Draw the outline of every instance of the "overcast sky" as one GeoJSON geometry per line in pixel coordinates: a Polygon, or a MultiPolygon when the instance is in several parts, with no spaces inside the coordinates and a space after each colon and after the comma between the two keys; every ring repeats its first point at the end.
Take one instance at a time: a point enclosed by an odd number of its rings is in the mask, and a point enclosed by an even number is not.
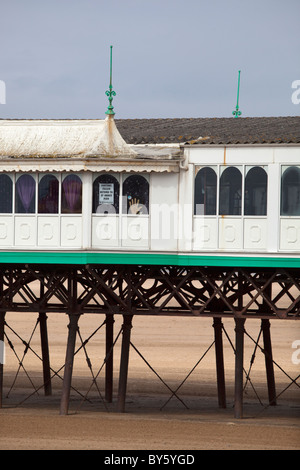
{"type": "Polygon", "coordinates": [[[109,61],[110,45],[113,45],[113,87],[117,94],[113,102],[117,118],[227,117],[231,117],[236,105],[238,70],[241,69],[240,108],[243,117],[300,115],[300,104],[292,104],[293,82],[300,79],[300,0],[0,0],[0,83],[6,87],[5,103],[0,105],[0,118],[104,118],[108,103],[105,93],[109,84],[109,61]]]}

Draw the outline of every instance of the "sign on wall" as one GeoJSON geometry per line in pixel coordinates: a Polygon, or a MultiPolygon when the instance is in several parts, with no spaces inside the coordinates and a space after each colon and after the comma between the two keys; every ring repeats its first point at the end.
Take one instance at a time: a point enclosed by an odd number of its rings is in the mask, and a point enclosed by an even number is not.
{"type": "Polygon", "coordinates": [[[114,204],[114,184],[112,183],[109,184],[99,183],[99,204],[114,204]]]}

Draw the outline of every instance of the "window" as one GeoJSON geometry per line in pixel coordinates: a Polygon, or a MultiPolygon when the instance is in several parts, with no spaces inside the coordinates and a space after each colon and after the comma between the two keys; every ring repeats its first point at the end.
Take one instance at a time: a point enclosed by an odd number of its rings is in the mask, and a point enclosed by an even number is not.
{"type": "Polygon", "coordinates": [[[64,178],[62,185],[61,208],[61,213],[66,214],[70,213],[73,214],[78,214],[82,212],[82,182],[78,175],[69,175],[64,178]]]}
{"type": "Polygon", "coordinates": [[[119,213],[119,184],[118,180],[114,176],[107,174],[103,174],[96,178],[93,184],[93,201],[92,212],[105,214],[106,213],[119,213]]]}
{"type": "Polygon", "coordinates": [[[244,204],[244,215],[259,216],[263,216],[267,214],[267,173],[263,168],[259,167],[253,167],[248,171],[245,179],[244,204]]]}
{"type": "Polygon", "coordinates": [[[32,175],[27,174],[23,174],[17,179],[16,186],[16,194],[15,209],[16,213],[35,213],[35,189],[36,185],[35,180],[32,175]]]}
{"type": "Polygon", "coordinates": [[[0,177],[0,213],[12,213],[12,203],[13,185],[12,180],[9,176],[5,174],[1,174],[0,177]]]}
{"type": "Polygon", "coordinates": [[[241,215],[241,207],[242,185],[242,175],[239,169],[234,167],[227,167],[222,173],[220,180],[219,210],[219,215],[241,215]]]}
{"type": "Polygon", "coordinates": [[[288,167],[283,170],[281,181],[281,215],[290,216],[300,216],[300,167],[294,167],[288,167]]]}
{"type": "Polygon", "coordinates": [[[58,213],[59,187],[59,183],[57,178],[53,175],[48,174],[42,177],[40,180],[38,187],[38,213],[49,213],[56,214],[58,213]]]}
{"type": "Polygon", "coordinates": [[[148,214],[149,210],[149,184],[145,177],[138,175],[131,175],[124,180],[123,187],[123,205],[122,209],[123,213],[132,214],[148,214]]]}
{"type": "Polygon", "coordinates": [[[194,213],[196,215],[216,215],[216,207],[217,185],[217,177],[216,173],[211,167],[206,167],[199,170],[196,176],[195,181],[195,190],[194,213]]]}

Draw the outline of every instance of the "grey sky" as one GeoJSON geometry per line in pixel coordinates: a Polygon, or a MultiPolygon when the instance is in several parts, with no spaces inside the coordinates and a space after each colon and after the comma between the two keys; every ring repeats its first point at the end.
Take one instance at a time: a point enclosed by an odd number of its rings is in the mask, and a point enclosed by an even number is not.
{"type": "Polygon", "coordinates": [[[78,0],[0,0],[0,78],[6,85],[6,104],[0,104],[0,118],[103,118],[108,104],[105,94],[109,84],[109,45],[113,45],[113,87],[117,94],[113,102],[117,118],[231,117],[236,104],[238,70],[241,69],[240,108],[243,117],[300,115],[300,104],[292,104],[292,82],[300,79],[300,59],[299,55],[300,33],[300,0],[78,0]]]}

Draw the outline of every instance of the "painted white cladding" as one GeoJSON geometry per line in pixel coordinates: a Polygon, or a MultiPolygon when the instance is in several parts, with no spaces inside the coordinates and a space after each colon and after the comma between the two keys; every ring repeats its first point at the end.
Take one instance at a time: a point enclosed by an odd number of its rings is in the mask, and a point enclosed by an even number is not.
{"type": "Polygon", "coordinates": [[[179,229],[179,207],[178,203],[179,185],[179,177],[178,173],[153,173],[151,176],[150,199],[150,246],[153,251],[177,251],[178,247],[179,229]]]}
{"type": "Polygon", "coordinates": [[[281,218],[280,225],[280,250],[291,250],[300,252],[300,220],[295,219],[291,218],[281,218]]]}
{"type": "Polygon", "coordinates": [[[13,245],[14,230],[14,226],[13,219],[11,216],[1,215],[0,218],[0,246],[3,247],[8,247],[13,245]]]}
{"type": "MultiPolygon", "coordinates": [[[[213,168],[216,173],[218,183],[217,187],[216,208],[216,215],[193,215],[193,251],[265,252],[271,253],[278,252],[300,253],[300,216],[287,216],[281,215],[281,178],[285,168],[300,168],[300,148],[291,146],[280,147],[276,146],[239,146],[229,147],[214,146],[210,148],[205,146],[189,147],[187,151],[188,155],[188,160],[192,165],[195,177],[199,170],[206,167],[213,168]],[[253,167],[259,167],[264,169],[267,175],[267,206],[265,215],[252,216],[244,214],[245,178],[248,170],[253,167]],[[240,215],[225,215],[220,213],[220,177],[225,168],[238,168],[242,174],[241,197],[241,210],[240,215]]],[[[298,190],[298,199],[300,190],[298,190]]]]}
{"type": "Polygon", "coordinates": [[[57,248],[61,247],[70,248],[82,248],[82,237],[83,228],[81,216],[69,217],[61,217],[60,219],[56,217],[22,216],[9,217],[0,216],[0,247],[31,248],[39,247],[44,248],[57,248]]]}
{"type": "MultiPolygon", "coordinates": [[[[14,187],[11,204],[11,212],[0,213],[0,249],[35,250],[110,250],[168,252],[253,253],[300,253],[300,214],[290,215],[281,210],[281,184],[283,172],[290,168],[300,169],[300,146],[237,146],[232,147],[191,145],[184,147],[185,160],[177,172],[167,170],[157,171],[148,165],[149,171],[141,170],[140,163],[131,162],[129,171],[126,163],[120,163],[117,171],[109,170],[104,171],[99,164],[99,171],[75,171],[67,168],[60,171],[28,172],[28,162],[24,163],[26,170],[22,168],[22,160],[18,161],[18,171],[11,171],[1,168],[0,174],[7,174],[14,187]],[[250,171],[257,167],[261,168],[267,177],[266,212],[261,215],[246,214],[245,210],[246,186],[245,180],[250,171]],[[147,213],[126,213],[122,208],[123,184],[131,175],[140,175],[148,184],[149,209],[147,213]],[[104,174],[113,176],[119,184],[120,203],[118,211],[114,213],[106,213],[93,209],[94,183],[97,177],[104,174]],[[216,178],[216,203],[213,213],[206,214],[195,211],[195,177],[204,168],[212,169],[216,178]],[[239,213],[223,214],[219,207],[226,195],[226,186],[220,198],[221,178],[230,167],[238,171],[241,179],[239,209],[239,213]],[[57,213],[44,213],[39,210],[39,183],[45,175],[54,175],[59,185],[57,213]],[[77,175],[82,185],[80,212],[62,210],[62,185],[67,175],[77,175]],[[35,183],[35,207],[27,213],[21,213],[17,209],[17,194],[16,183],[23,174],[32,176],[35,183]]],[[[113,202],[114,198],[111,183],[101,186],[103,192],[97,196],[99,205],[104,201],[113,202]]]]}
{"type": "MultiPolygon", "coordinates": [[[[120,211],[116,214],[92,214],[92,240],[91,244],[94,249],[108,248],[127,249],[133,250],[138,249],[151,249],[155,251],[177,251],[178,235],[178,173],[151,173],[151,175],[143,175],[149,181],[149,205],[150,209],[148,214],[141,214],[137,216],[133,214],[125,214],[120,211]]],[[[126,179],[126,175],[120,176],[120,184],[126,179]]],[[[121,189],[120,196],[123,196],[121,189]]]]}

